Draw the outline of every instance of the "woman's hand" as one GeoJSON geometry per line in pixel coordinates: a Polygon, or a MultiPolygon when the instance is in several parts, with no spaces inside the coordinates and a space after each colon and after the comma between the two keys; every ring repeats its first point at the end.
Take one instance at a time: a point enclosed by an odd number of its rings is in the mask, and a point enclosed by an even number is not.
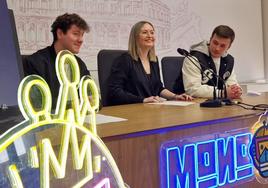
{"type": "Polygon", "coordinates": [[[174,96],[174,100],[179,100],[188,101],[192,101],[193,100],[193,96],[192,98],[191,96],[184,93],[185,94],[179,94],[181,95],[175,94],[174,96]]]}
{"type": "Polygon", "coordinates": [[[161,98],[158,96],[151,96],[147,98],[145,98],[143,99],[143,103],[149,103],[158,102],[162,102],[161,98]]]}

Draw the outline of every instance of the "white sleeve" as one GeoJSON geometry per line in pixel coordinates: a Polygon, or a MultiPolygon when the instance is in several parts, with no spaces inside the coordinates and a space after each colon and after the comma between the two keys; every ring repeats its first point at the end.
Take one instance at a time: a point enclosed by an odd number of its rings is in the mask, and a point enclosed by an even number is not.
{"type": "Polygon", "coordinates": [[[201,72],[200,70],[201,68],[199,63],[198,63],[196,58],[188,57],[190,58],[194,61],[192,62],[187,58],[184,59],[183,68],[182,66],[183,81],[185,92],[190,95],[194,97],[209,98],[213,98],[213,90],[214,90],[213,86],[211,86],[204,84],[203,85],[201,84],[202,78],[201,72]],[[199,69],[192,63],[194,62],[199,68],[200,66],[200,69],[199,69]]]}
{"type": "Polygon", "coordinates": [[[236,73],[235,75],[234,70],[233,68],[231,75],[230,76],[226,81],[226,86],[236,84],[238,84],[238,82],[236,78],[236,73]]]}

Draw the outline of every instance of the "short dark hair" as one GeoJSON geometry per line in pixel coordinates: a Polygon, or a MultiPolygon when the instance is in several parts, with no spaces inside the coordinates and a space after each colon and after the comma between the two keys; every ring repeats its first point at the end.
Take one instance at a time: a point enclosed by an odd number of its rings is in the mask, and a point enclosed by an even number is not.
{"type": "Polygon", "coordinates": [[[211,37],[211,39],[214,35],[215,34],[220,37],[225,38],[229,38],[231,41],[231,45],[235,38],[235,31],[234,33],[233,29],[226,25],[220,25],[216,27],[213,31],[211,37]]]}
{"type": "Polygon", "coordinates": [[[65,14],[58,16],[51,26],[51,31],[53,34],[53,41],[55,42],[57,39],[57,29],[61,29],[64,34],[69,30],[72,25],[76,25],[77,27],[82,29],[86,32],[89,32],[89,27],[85,20],[79,16],[80,15],[74,13],[72,14],[65,13],[65,14]]]}

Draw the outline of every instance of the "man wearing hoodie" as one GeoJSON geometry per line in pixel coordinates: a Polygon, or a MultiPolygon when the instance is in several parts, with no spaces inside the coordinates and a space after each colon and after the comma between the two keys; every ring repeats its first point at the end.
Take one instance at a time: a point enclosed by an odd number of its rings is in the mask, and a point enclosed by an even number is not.
{"type": "Polygon", "coordinates": [[[242,95],[242,90],[237,81],[236,76],[233,69],[234,65],[234,58],[226,52],[230,47],[235,37],[234,31],[229,27],[225,25],[221,25],[216,27],[213,31],[209,42],[207,41],[203,41],[195,45],[191,46],[190,51],[192,63],[188,58],[185,58],[182,69],[183,82],[185,91],[188,94],[194,97],[210,98],[214,97],[213,96],[214,85],[217,89],[217,91],[222,97],[224,94],[224,82],[226,87],[227,97],[231,99],[238,98],[242,95]]]}

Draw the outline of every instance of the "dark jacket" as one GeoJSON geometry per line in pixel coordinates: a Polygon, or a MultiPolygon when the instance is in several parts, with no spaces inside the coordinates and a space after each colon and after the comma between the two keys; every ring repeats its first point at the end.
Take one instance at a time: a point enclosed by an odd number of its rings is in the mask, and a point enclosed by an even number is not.
{"type": "Polygon", "coordinates": [[[136,103],[142,103],[144,98],[152,96],[159,96],[161,91],[164,89],[163,85],[160,79],[160,73],[159,66],[158,62],[150,62],[150,68],[151,74],[147,75],[140,60],[136,61],[131,57],[129,53],[124,53],[114,61],[109,79],[108,90],[108,101],[109,105],[114,105],[136,103]]]}
{"type": "MultiPolygon", "coordinates": [[[[53,45],[40,50],[25,58],[23,63],[24,71],[25,76],[35,74],[40,76],[44,78],[45,82],[46,81],[50,88],[52,97],[52,105],[53,109],[55,109],[57,101],[59,90],[60,84],[57,77],[56,72],[55,63],[56,57],[56,53],[53,45]]],[[[80,68],[80,77],[84,76],[85,75],[90,75],[90,73],[85,64],[79,57],[75,56],[80,68]]]]}

